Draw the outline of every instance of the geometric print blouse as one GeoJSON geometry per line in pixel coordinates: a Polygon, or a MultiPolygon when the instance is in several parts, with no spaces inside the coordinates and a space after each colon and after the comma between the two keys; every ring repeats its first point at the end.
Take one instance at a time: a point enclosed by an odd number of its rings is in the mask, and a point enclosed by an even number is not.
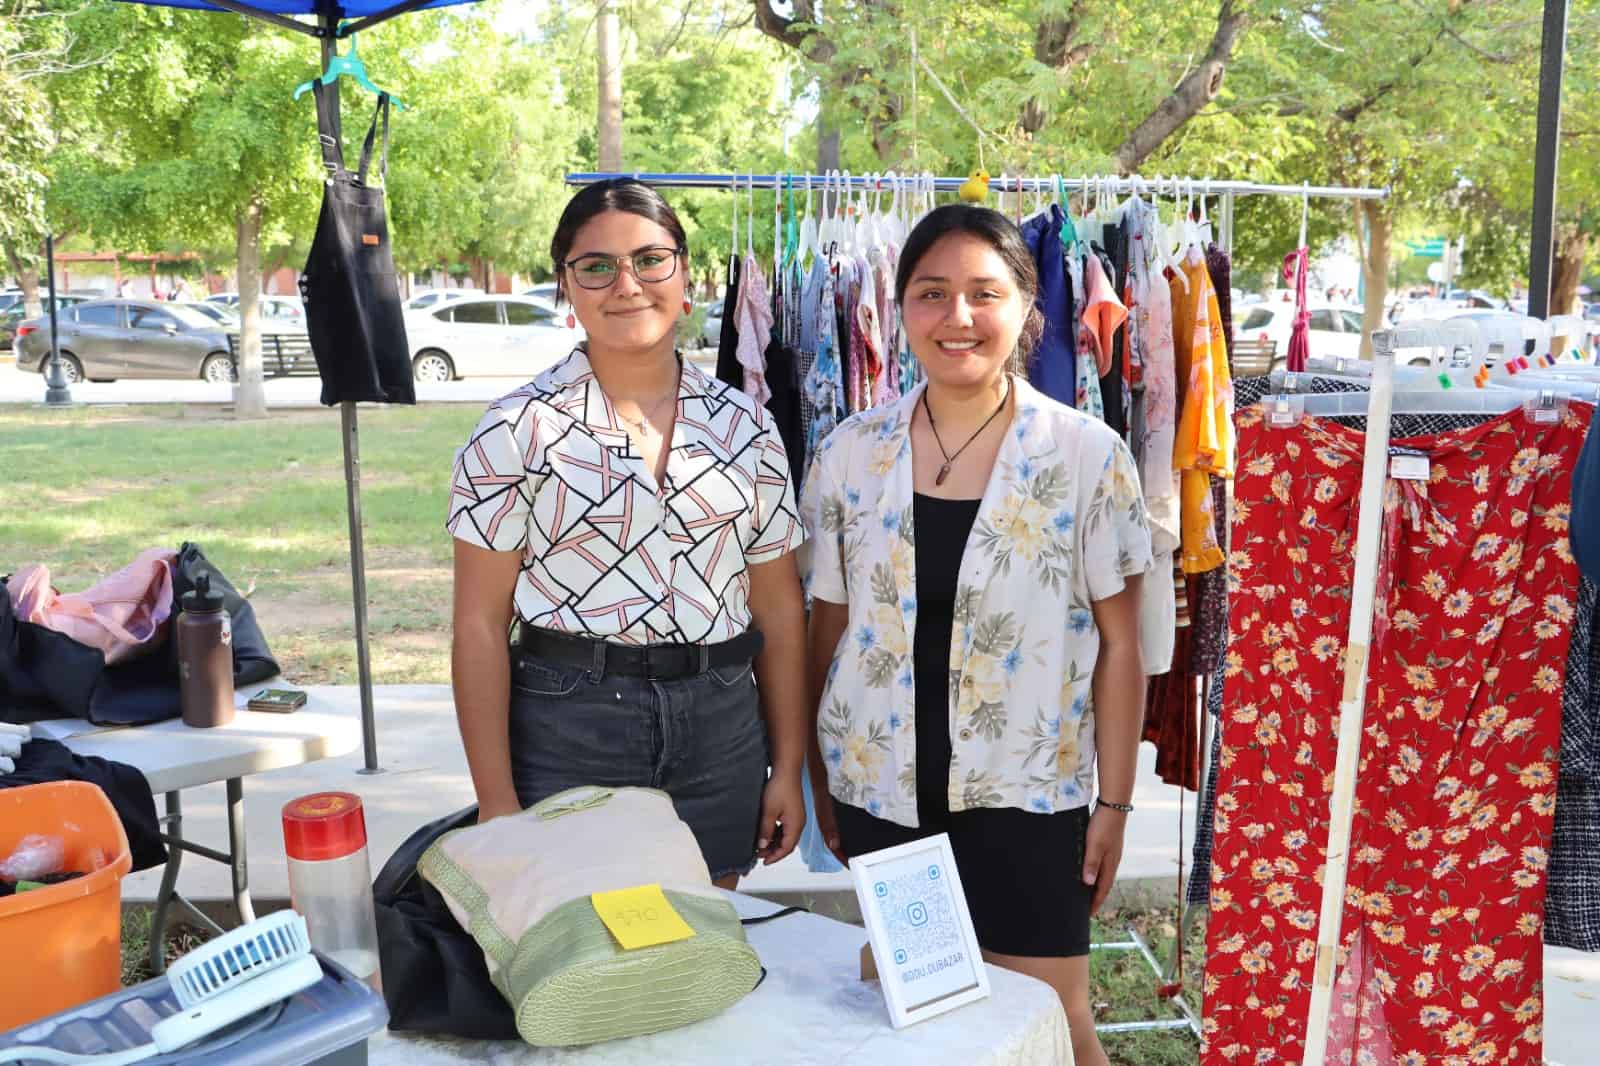
{"type": "Polygon", "coordinates": [[[739,635],[751,626],[748,566],[778,559],[804,542],[785,451],[767,412],[743,393],[707,376],[680,356],[682,371],[664,483],[658,487],[591,370],[582,346],[557,365],[490,405],[455,462],[447,527],[454,537],[481,548],[522,553],[522,563],[514,594],[515,613],[525,625],[624,643],[717,643],[739,635]]]}

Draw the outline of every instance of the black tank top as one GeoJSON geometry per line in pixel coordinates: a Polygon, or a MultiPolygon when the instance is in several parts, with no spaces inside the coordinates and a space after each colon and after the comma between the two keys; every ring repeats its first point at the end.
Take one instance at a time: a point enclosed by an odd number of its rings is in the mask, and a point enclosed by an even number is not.
{"type": "Polygon", "coordinates": [[[913,503],[917,608],[913,653],[919,820],[923,825],[935,824],[948,814],[947,785],[952,749],[949,718],[951,704],[949,663],[953,632],[953,617],[960,568],[966,543],[979,509],[981,500],[950,500],[915,494],[913,503]]]}

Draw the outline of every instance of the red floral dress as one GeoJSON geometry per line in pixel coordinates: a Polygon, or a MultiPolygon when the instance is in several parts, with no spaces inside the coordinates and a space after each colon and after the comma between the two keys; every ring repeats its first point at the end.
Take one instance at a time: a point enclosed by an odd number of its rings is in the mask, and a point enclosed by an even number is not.
{"type": "MultiPolygon", "coordinates": [[[[1593,409],[1576,404],[1553,425],[1536,426],[1519,410],[1459,433],[1391,442],[1428,456],[1426,481],[1389,481],[1375,624],[1328,1061],[1371,1066],[1455,1066],[1542,1061],[1541,927],[1558,758],[1562,683],[1578,578],[1567,537],[1572,472],[1593,409]]],[[[1241,413],[1230,575],[1232,597],[1205,987],[1203,1064],[1300,1063],[1304,1050],[1350,604],[1363,443],[1362,433],[1310,418],[1291,429],[1269,428],[1254,407],[1241,413]]]]}

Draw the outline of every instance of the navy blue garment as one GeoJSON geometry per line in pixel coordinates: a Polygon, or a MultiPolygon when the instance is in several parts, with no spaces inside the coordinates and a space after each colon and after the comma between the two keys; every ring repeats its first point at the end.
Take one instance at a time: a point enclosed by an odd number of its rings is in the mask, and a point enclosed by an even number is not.
{"type": "Polygon", "coordinates": [[[1065,219],[1060,207],[1052,204],[1047,212],[1026,220],[1022,226],[1022,233],[1037,266],[1040,286],[1034,302],[1044,319],[1044,328],[1039,345],[1030,363],[1028,376],[1031,384],[1046,395],[1069,406],[1074,406],[1076,397],[1075,352],[1076,331],[1072,319],[1072,302],[1060,238],[1065,219]]]}
{"type": "Polygon", "coordinates": [[[1589,580],[1600,583],[1600,435],[1591,427],[1573,473],[1571,514],[1569,532],[1572,551],[1581,570],[1589,580]]]}
{"type": "Polygon", "coordinates": [[[167,855],[150,787],[143,773],[135,767],[94,756],[78,755],[59,742],[46,739],[33,739],[22,746],[22,752],[14,759],[15,769],[11,774],[0,773],[0,790],[56,781],[81,781],[99,786],[113,806],[126,832],[135,872],[165,864],[167,855]]]}

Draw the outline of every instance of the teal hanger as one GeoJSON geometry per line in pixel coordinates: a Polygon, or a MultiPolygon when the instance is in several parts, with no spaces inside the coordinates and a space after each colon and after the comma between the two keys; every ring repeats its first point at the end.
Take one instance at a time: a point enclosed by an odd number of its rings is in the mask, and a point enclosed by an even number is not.
{"type": "Polygon", "coordinates": [[[1077,235],[1076,228],[1071,216],[1070,205],[1065,193],[1061,176],[1057,173],[1055,180],[1058,202],[1062,210],[1064,218],[1060,239],[1064,248],[1071,250],[1077,241],[1077,235]]]}
{"type": "Polygon", "coordinates": [[[785,270],[792,264],[799,249],[799,226],[796,216],[796,208],[792,173],[785,173],[785,182],[787,197],[787,207],[784,230],[785,242],[783,265],[785,270]]]}
{"type": "MultiPolygon", "coordinates": [[[[348,37],[350,44],[348,52],[343,55],[336,55],[330,62],[326,71],[317,78],[303,83],[294,90],[293,97],[297,101],[318,82],[325,86],[332,85],[340,76],[350,76],[359,85],[375,95],[384,95],[385,91],[376,86],[369,78],[365,67],[357,53],[356,36],[352,34],[348,37]]],[[[390,93],[389,102],[398,110],[405,110],[406,106],[390,93]]]]}

